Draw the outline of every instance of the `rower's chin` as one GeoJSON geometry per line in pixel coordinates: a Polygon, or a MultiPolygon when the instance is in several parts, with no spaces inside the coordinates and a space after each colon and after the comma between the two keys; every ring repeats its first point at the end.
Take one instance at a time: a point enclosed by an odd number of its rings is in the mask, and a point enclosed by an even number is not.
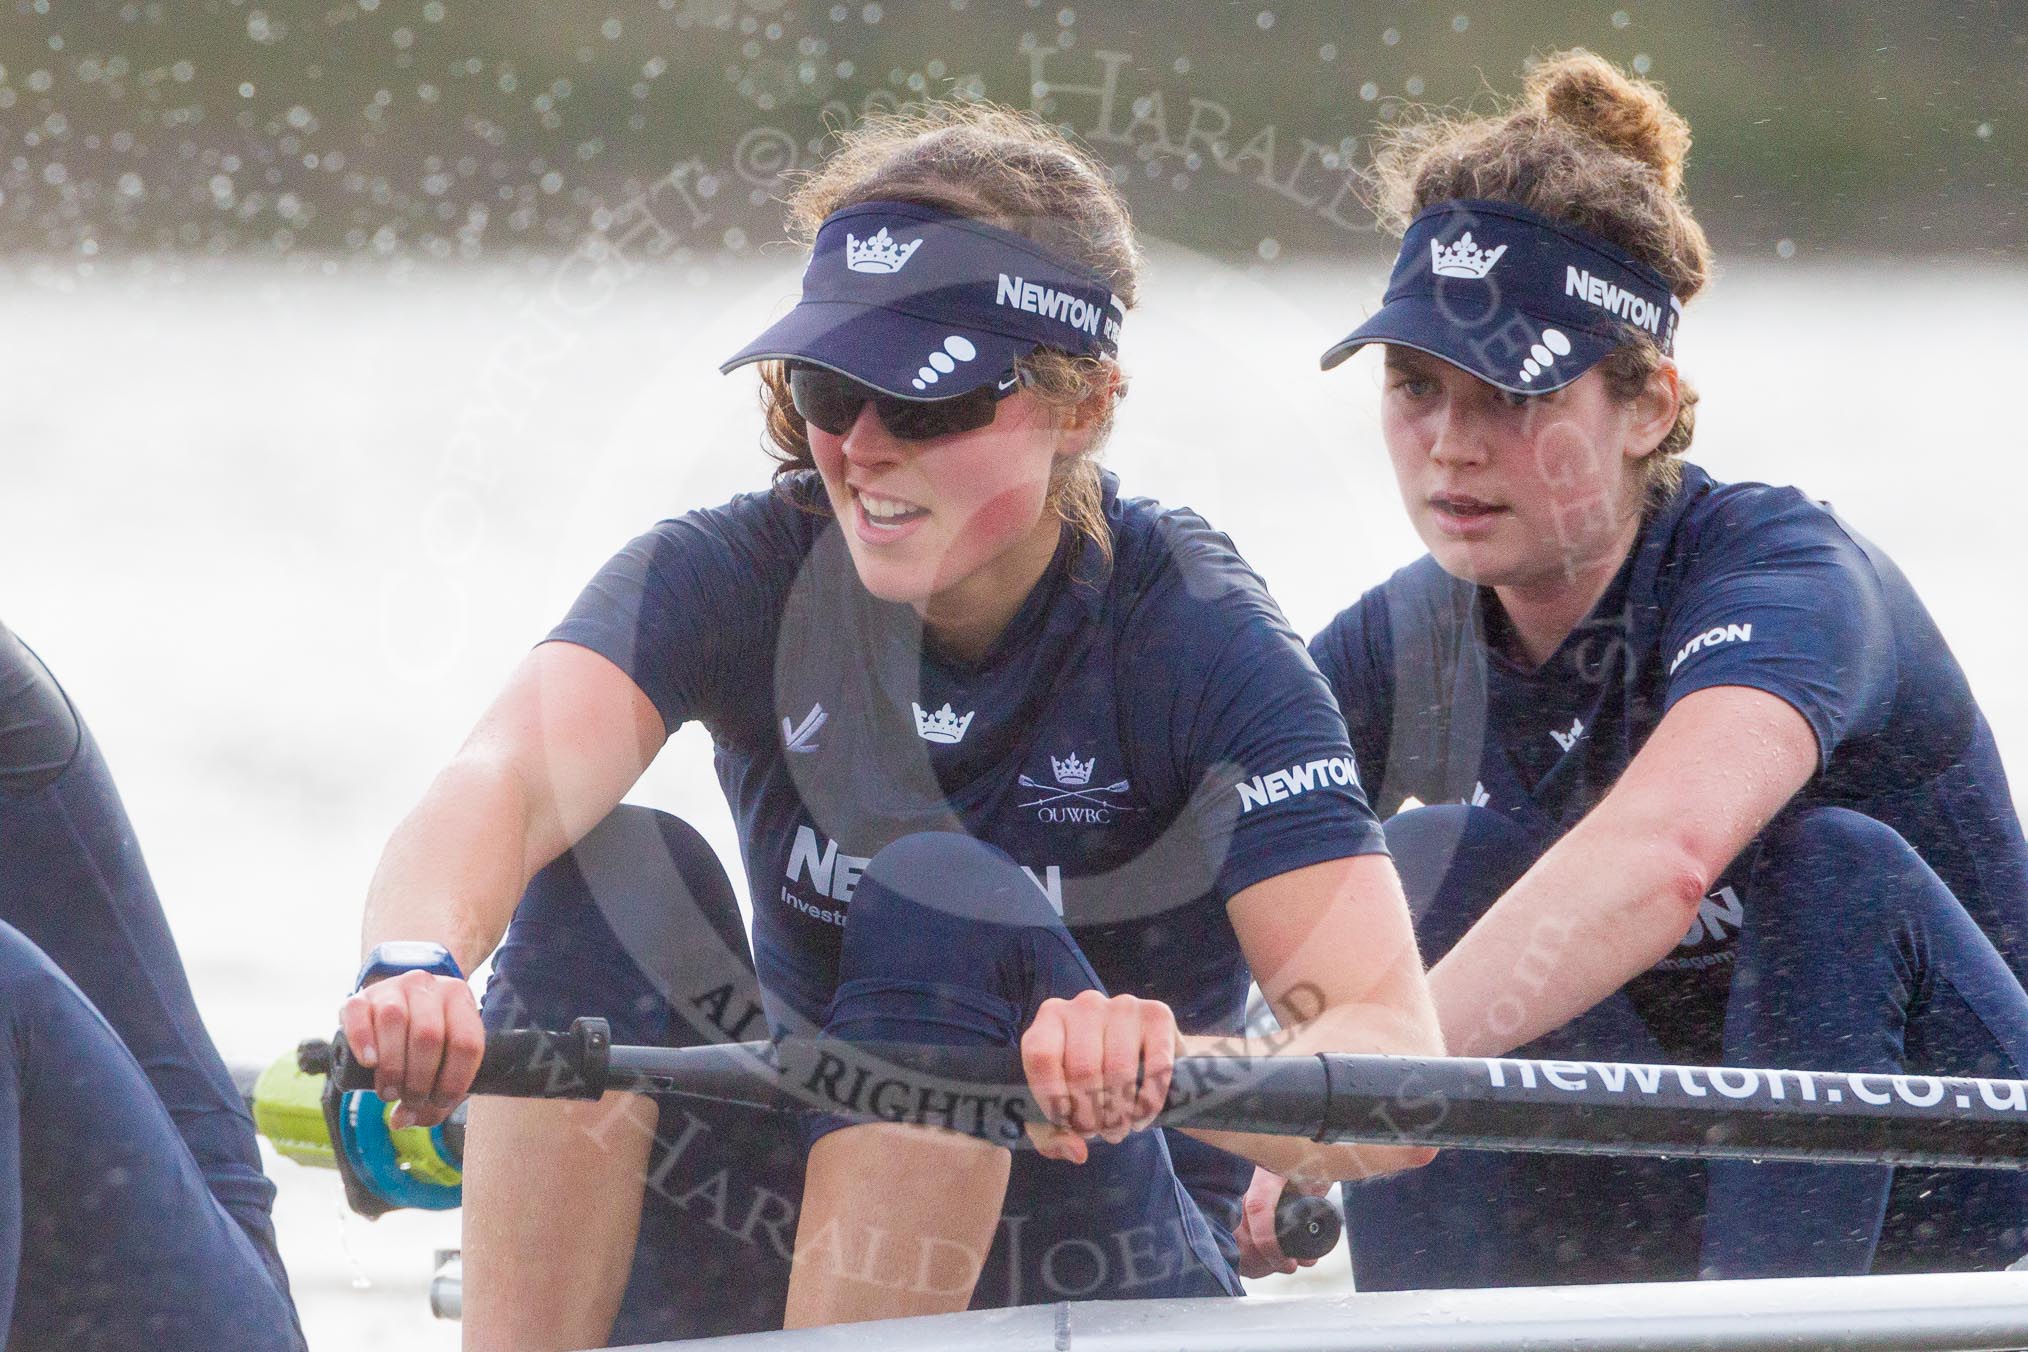
{"type": "Polygon", "coordinates": [[[1511,551],[1497,535],[1462,538],[1444,531],[1426,530],[1422,532],[1424,543],[1437,562],[1447,573],[1464,581],[1483,586],[1498,585],[1512,569],[1511,551]]]}
{"type": "Polygon", "coordinates": [[[862,586],[877,599],[892,603],[922,606],[938,591],[939,568],[935,550],[927,547],[931,543],[920,531],[912,532],[913,539],[891,541],[869,540],[857,528],[849,531],[850,554],[862,586]]]}

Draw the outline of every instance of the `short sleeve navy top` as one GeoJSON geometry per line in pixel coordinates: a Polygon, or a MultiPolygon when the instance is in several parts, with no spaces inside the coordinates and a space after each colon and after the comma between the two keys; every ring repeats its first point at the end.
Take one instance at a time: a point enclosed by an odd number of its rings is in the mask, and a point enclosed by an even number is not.
{"type": "Polygon", "coordinates": [[[670,729],[696,718],[713,734],[718,775],[736,817],[754,910],[755,952],[772,1019],[817,1023],[833,989],[841,933],[862,868],[886,843],[919,830],[960,830],[1004,849],[1052,900],[1108,988],[1167,1001],[1187,1032],[1234,1031],[1241,1018],[1248,973],[1224,905],[1255,882],[1323,860],[1385,850],[1329,689],[1265,589],[1227,539],[1194,514],[1120,496],[1110,475],[1102,499],[1114,560],[1069,533],[1043,578],[982,661],[967,664],[938,655],[911,607],[879,601],[862,587],[815,478],[803,472],[766,491],[660,523],[610,560],[550,636],[606,655],[649,695],[670,729]]]}
{"type": "MultiPolygon", "coordinates": [[[[1570,828],[1603,798],[1671,706],[1695,690],[1728,684],[1764,690],[1791,705],[1810,723],[1819,749],[1818,772],[1795,802],[1850,807],[1895,827],[1938,873],[2020,972],[2028,969],[2028,852],[1991,734],[1962,671],[1926,610],[1896,565],[1828,508],[1792,488],[1720,483],[1688,465],[1680,490],[1646,519],[1629,558],[1598,604],[1542,667],[1529,671],[1503,655],[1500,608],[1425,556],[1369,591],[1318,634],[1310,647],[1344,709],[1366,784],[1383,816],[1409,800],[1474,803],[1504,812],[1546,840],[1570,828]]],[[[1661,968],[1722,967],[1736,937],[1721,903],[1661,968]]]]}

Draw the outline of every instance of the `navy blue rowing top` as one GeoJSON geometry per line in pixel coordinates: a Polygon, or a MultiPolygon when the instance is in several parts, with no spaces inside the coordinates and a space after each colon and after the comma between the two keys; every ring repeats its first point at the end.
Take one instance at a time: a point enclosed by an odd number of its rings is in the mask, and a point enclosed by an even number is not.
{"type": "MultiPolygon", "coordinates": [[[[901,835],[961,830],[1005,850],[1053,902],[1108,989],[1167,1001],[1185,1032],[1233,1032],[1240,1026],[1249,974],[1224,906],[1257,881],[1324,860],[1385,850],[1327,686],[1261,583],[1225,539],[1194,514],[1122,497],[1108,475],[1103,500],[1115,561],[1068,534],[1045,575],[982,661],[969,665],[936,654],[911,607],[879,601],[864,590],[814,477],[803,473],[766,492],[661,523],[611,559],[550,636],[606,655],[652,699],[670,729],[697,718],[713,733],[718,774],[737,821],[754,910],[755,955],[771,1018],[780,1030],[822,1023],[853,892],[869,858],[901,835]]],[[[1179,1174],[1198,1151],[1177,1147],[1179,1174]]]]}
{"type": "MultiPolygon", "coordinates": [[[[1850,807],[1894,827],[1950,887],[2018,973],[2028,973],[2028,851],[1992,737],[1962,672],[1923,605],[1893,562],[1825,507],[1792,488],[1720,483],[1686,465],[1682,488],[1646,520],[1628,559],[1596,607],[1542,666],[1530,672],[1503,655],[1501,610],[1479,588],[1449,576],[1428,555],[1400,571],[1335,618],[1312,642],[1312,652],[1340,700],[1375,807],[1388,815],[1405,801],[1474,803],[1506,813],[1546,841],[1570,828],[1604,796],[1673,704],[1698,689],[1731,684],[1765,690],[1806,717],[1819,743],[1819,772],[1793,802],[1850,807]]],[[[1737,932],[1736,898],[1716,893],[1660,972],[1709,972],[1723,985],[1737,932]]]]}

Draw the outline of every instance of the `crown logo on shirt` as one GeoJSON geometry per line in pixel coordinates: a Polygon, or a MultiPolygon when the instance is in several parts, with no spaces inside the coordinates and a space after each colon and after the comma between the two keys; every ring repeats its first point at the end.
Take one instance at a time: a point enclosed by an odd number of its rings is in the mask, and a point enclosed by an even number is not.
{"type": "Polygon", "coordinates": [[[1450,248],[1441,247],[1436,240],[1431,239],[1432,270],[1436,275],[1483,280],[1507,249],[1505,244],[1499,245],[1489,252],[1483,251],[1474,242],[1471,234],[1468,230],[1450,248]]]}
{"type": "Polygon", "coordinates": [[[1059,786],[1082,786],[1089,783],[1095,764],[1095,758],[1080,761],[1072,751],[1066,760],[1050,757],[1051,767],[1059,786]]]}
{"type": "Polygon", "coordinates": [[[948,701],[935,713],[927,713],[919,704],[911,703],[918,735],[925,741],[943,744],[955,744],[961,741],[975,716],[975,711],[966,712],[961,718],[955,711],[948,701]]]}
{"type": "Polygon", "coordinates": [[[872,236],[864,241],[858,240],[848,232],[846,238],[847,267],[852,271],[875,274],[892,274],[900,271],[923,242],[920,237],[902,246],[892,239],[887,228],[883,226],[872,236]]]}

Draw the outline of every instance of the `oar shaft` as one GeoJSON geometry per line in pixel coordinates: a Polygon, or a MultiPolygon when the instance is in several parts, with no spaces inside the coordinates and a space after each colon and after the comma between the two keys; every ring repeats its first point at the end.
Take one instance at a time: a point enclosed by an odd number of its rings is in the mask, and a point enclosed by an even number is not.
{"type": "Polygon", "coordinates": [[[1319,1134],[1333,1140],[1409,1139],[1421,1144],[1470,1148],[2021,1169],[2028,1168],[2028,1084],[1913,1075],[1492,1059],[1413,1059],[1326,1055],[1330,1102],[1319,1134]]]}
{"type": "MultiPolygon", "coordinates": [[[[2028,1083],[1909,1075],[1459,1058],[1407,1058],[1329,1054],[1284,1058],[1184,1057],[1178,1062],[1163,1125],[1303,1136],[1314,1140],[1564,1153],[1624,1154],[2028,1169],[2028,1083]]],[[[1010,1137],[1041,1114],[1021,1081],[1018,1055],[1010,1050],[878,1047],[791,1041],[679,1050],[614,1048],[612,1070],[641,1076],[661,1089],[790,1110],[816,1109],[1010,1137]]]]}
{"type": "MultiPolygon", "coordinates": [[[[1416,1058],[1326,1054],[1294,1057],[1181,1057],[1161,1121],[1166,1125],[1299,1136],[1321,1141],[1576,1153],[1600,1153],[2028,1169],[2028,1083],[1912,1075],[1464,1058],[1416,1058]]],[[[780,1110],[833,1112],[852,1117],[946,1127],[1012,1144],[1042,1113],[1029,1094],[1015,1049],[877,1045],[803,1039],[683,1048],[609,1046],[597,1020],[580,1020],[569,1034],[518,1034],[490,1045],[475,1093],[593,1097],[608,1088],[679,1094],[780,1110]]],[[[341,1085],[360,1073],[340,1056],[341,1085]]]]}

